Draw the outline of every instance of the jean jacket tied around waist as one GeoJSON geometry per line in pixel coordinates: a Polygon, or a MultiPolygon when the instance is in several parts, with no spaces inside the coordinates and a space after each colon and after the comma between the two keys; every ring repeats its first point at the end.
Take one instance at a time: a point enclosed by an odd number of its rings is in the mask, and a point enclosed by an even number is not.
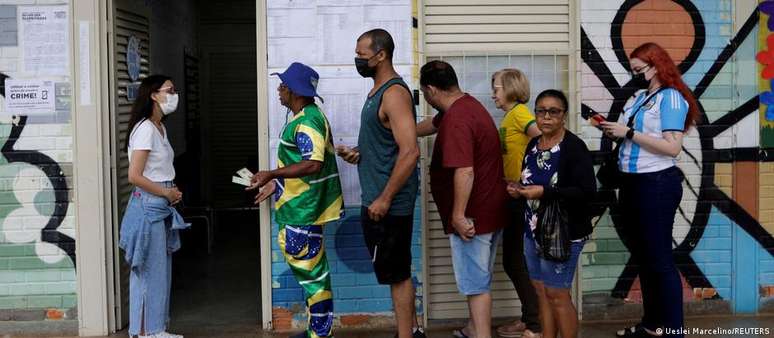
{"type": "MultiPolygon", "coordinates": [[[[119,247],[125,251],[125,259],[132,269],[142,268],[146,257],[149,244],[150,228],[156,226],[164,226],[167,230],[167,246],[168,254],[177,251],[181,246],[180,237],[178,231],[190,227],[190,223],[185,223],[183,218],[174,207],[170,205],[167,199],[145,191],[138,187],[134,188],[121,224],[119,247]]],[[[165,182],[165,186],[171,186],[171,182],[165,182]]]]}

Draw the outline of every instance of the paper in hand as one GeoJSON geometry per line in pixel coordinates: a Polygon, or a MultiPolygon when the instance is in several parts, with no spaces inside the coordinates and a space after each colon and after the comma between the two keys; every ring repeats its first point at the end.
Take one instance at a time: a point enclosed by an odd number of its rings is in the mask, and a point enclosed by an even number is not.
{"type": "Polygon", "coordinates": [[[249,187],[251,184],[250,180],[241,177],[235,176],[233,176],[232,179],[232,183],[234,183],[249,187]]]}
{"type": "Polygon", "coordinates": [[[242,178],[247,179],[248,181],[254,176],[252,172],[246,168],[243,168],[238,171],[237,170],[237,175],[238,175],[242,178]]]}

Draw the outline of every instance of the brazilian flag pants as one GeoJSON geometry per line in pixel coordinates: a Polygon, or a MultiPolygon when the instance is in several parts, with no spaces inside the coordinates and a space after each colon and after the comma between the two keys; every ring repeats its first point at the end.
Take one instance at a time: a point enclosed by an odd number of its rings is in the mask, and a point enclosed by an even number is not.
{"type": "Polygon", "coordinates": [[[304,290],[308,314],[307,336],[312,338],[323,337],[330,337],[332,333],[333,315],[333,303],[329,267],[324,248],[322,225],[280,225],[278,236],[278,243],[296,279],[304,290]]]}

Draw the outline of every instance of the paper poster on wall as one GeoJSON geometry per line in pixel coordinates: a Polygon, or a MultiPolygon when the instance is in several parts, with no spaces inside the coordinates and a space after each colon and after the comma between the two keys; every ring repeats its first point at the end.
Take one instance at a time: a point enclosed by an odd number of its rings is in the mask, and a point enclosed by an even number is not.
{"type": "Polygon", "coordinates": [[[18,46],[18,41],[17,12],[17,7],[13,5],[0,5],[0,47],[13,46],[18,46]]]}
{"type": "Polygon", "coordinates": [[[80,105],[92,105],[91,88],[91,77],[90,72],[91,62],[89,41],[90,43],[90,25],[88,21],[83,20],[79,22],[79,69],[80,73],[79,77],[80,101],[80,105]]]}
{"type": "Polygon", "coordinates": [[[55,83],[51,80],[42,80],[38,79],[28,80],[20,80],[7,78],[5,81],[5,88],[6,92],[4,104],[4,113],[11,115],[25,115],[48,114],[54,113],[56,109],[55,90],[55,83]]]}
{"type": "Polygon", "coordinates": [[[45,75],[64,76],[69,75],[69,45],[68,6],[20,6],[18,9],[20,45],[23,56],[23,71],[37,75],[45,75]]]}

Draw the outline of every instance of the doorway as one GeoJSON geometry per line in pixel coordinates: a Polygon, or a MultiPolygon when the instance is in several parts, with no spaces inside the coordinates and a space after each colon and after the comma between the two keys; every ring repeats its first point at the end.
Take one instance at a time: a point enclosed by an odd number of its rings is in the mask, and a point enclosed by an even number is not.
{"type": "MultiPolygon", "coordinates": [[[[171,76],[180,95],[178,110],[164,119],[168,138],[175,151],[176,183],[185,196],[178,210],[193,227],[181,232],[182,249],[174,254],[169,331],[189,333],[208,331],[219,334],[228,331],[261,327],[264,304],[261,289],[266,287],[261,267],[261,254],[268,241],[261,238],[259,210],[242,187],[231,182],[231,176],[243,166],[254,172],[258,169],[258,85],[256,30],[256,2],[248,0],[197,0],[175,1],[113,0],[109,11],[113,27],[109,45],[111,100],[110,129],[113,241],[117,244],[121,219],[132,188],[127,179],[128,155],[123,147],[133,99],[142,78],[151,74],[163,74],[171,76]]],[[[116,244],[113,263],[115,275],[112,287],[115,300],[114,331],[128,326],[128,269],[116,244]]]]}

